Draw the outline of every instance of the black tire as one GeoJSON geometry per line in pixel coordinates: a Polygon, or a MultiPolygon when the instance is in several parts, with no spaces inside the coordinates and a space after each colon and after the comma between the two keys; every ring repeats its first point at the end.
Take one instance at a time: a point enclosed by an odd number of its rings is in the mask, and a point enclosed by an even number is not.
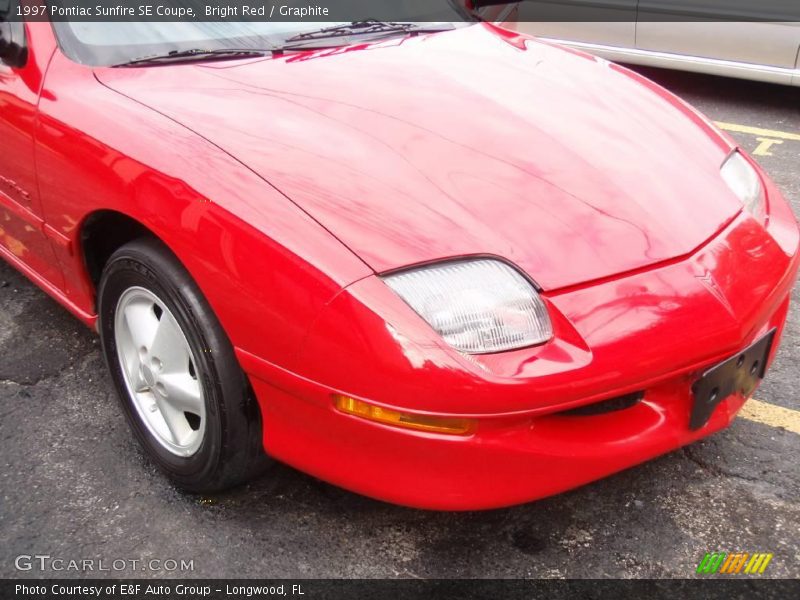
{"type": "Polygon", "coordinates": [[[153,462],[179,487],[189,492],[204,493],[216,492],[246,481],[262,471],[271,463],[262,448],[261,414],[249,384],[236,359],[232,345],[202,293],[178,259],[161,243],[154,239],[142,238],[124,245],[111,256],[104,268],[98,291],[99,328],[103,352],[124,411],[135,435],[153,462]],[[167,306],[185,335],[199,368],[206,412],[206,429],[199,449],[190,457],[177,456],[164,448],[141,420],[125,381],[116,346],[115,333],[115,314],[121,295],[131,287],[141,287],[156,295],[167,306]]]}

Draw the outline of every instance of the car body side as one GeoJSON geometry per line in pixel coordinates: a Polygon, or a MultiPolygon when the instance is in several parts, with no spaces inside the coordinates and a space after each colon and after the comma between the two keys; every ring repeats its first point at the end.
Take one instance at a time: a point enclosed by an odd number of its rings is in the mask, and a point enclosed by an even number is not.
{"type": "MultiPolygon", "coordinates": [[[[163,241],[190,272],[222,323],[254,388],[263,413],[265,450],[274,456],[305,471],[358,492],[404,504],[431,508],[466,509],[507,505],[561,491],[694,441],[729,424],[745,398],[731,396],[702,431],[687,431],[691,378],[774,328],[782,330],[798,266],[797,222],[775,186],[764,180],[770,203],[769,236],[753,218],[741,211],[695,252],[647,268],[542,293],[554,320],[555,340],[543,346],[478,357],[458,354],[381,282],[373,269],[291,199],[225,150],[170,118],[103,85],[93,70],[73,63],[58,51],[49,24],[30,23],[32,61],[45,77],[40,90],[35,129],[39,203],[44,209],[44,231],[64,279],[33,273],[24,254],[6,256],[90,326],[95,322],[94,282],[84,254],[86,232],[94,220],[122,214],[163,241]],[[339,414],[330,399],[337,392],[387,407],[426,414],[471,416],[481,420],[478,435],[463,437],[404,431],[339,414]],[[646,400],[627,411],[577,419],[557,414],[570,408],[641,390],[646,400]]],[[[652,90],[705,130],[723,159],[735,147],[696,112],[653,86],[652,90]]]]}

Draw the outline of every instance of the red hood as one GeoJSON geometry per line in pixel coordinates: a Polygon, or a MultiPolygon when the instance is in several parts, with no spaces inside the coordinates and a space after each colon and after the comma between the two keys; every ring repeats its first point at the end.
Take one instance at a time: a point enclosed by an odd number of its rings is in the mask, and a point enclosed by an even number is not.
{"type": "Polygon", "coordinates": [[[451,32],[342,49],[245,62],[98,71],[98,77],[107,85],[185,125],[239,159],[308,212],[378,272],[432,260],[468,254],[498,254],[518,264],[545,289],[555,289],[632,270],[690,253],[713,235],[741,209],[719,175],[725,145],[674,99],[604,63],[524,38],[512,37],[484,24],[451,32]]]}

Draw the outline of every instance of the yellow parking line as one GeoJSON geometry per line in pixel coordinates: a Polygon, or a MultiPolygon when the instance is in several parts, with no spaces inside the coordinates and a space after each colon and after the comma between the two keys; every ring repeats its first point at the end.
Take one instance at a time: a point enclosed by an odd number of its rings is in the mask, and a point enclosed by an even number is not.
{"type": "Polygon", "coordinates": [[[753,399],[747,401],[739,413],[739,416],[748,420],[774,427],[782,428],[793,433],[800,434],[800,411],[790,409],[778,406],[757,400],[753,399]]]}
{"type": "Polygon", "coordinates": [[[753,154],[760,156],[773,156],[773,154],[769,149],[776,145],[780,145],[784,143],[784,141],[770,138],[762,137],[755,138],[760,142],[758,147],[754,150],[753,154]]]}
{"type": "Polygon", "coordinates": [[[736,124],[723,122],[716,122],[717,127],[726,131],[746,134],[784,140],[795,141],[800,141],[800,134],[786,132],[736,124]]]}

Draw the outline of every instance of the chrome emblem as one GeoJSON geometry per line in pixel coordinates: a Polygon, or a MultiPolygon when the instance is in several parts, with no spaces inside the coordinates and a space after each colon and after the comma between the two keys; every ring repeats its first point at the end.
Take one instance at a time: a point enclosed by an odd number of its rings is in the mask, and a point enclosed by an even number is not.
{"type": "Polygon", "coordinates": [[[706,288],[726,309],[730,314],[734,314],[733,308],[716,279],[714,277],[712,273],[706,269],[702,275],[696,275],[696,277],[706,288]]]}

